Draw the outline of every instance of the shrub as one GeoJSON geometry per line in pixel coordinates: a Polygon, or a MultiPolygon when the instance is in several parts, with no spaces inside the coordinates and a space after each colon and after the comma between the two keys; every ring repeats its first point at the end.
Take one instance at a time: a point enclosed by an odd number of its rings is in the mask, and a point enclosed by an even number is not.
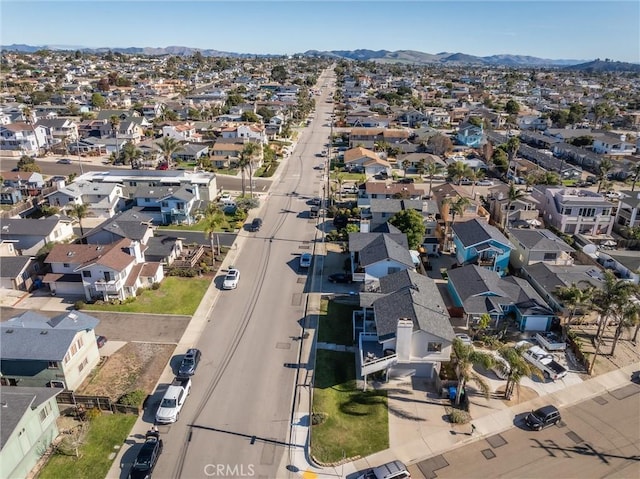
{"type": "Polygon", "coordinates": [[[456,424],[465,424],[471,420],[470,414],[466,411],[459,409],[451,407],[447,407],[446,410],[448,414],[450,422],[456,424]]]}
{"type": "Polygon", "coordinates": [[[92,408],[87,411],[85,416],[88,421],[92,420],[98,417],[102,414],[102,412],[99,408],[95,407],[93,408],[92,408]]]}
{"type": "Polygon", "coordinates": [[[138,389],[127,393],[123,395],[119,398],[117,402],[124,405],[141,407],[147,395],[143,390],[138,389]]]}
{"type": "Polygon", "coordinates": [[[160,287],[161,286],[160,283],[156,282],[157,283],[153,283],[151,287],[152,290],[158,290],[160,287]]]}
{"type": "Polygon", "coordinates": [[[312,425],[319,425],[326,421],[328,417],[327,413],[321,412],[313,412],[312,415],[311,419],[312,425]]]}
{"type": "Polygon", "coordinates": [[[74,309],[79,310],[83,309],[86,305],[85,301],[79,300],[74,303],[74,309]]]}

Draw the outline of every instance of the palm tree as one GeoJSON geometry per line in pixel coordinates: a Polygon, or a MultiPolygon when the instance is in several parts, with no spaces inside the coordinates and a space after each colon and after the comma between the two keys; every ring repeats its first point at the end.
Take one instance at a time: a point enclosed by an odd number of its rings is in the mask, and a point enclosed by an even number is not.
{"type": "MultiPolygon", "coordinates": [[[[519,149],[520,144],[520,140],[517,136],[513,136],[507,141],[506,148],[507,153],[508,157],[508,161],[507,172],[509,173],[511,170],[512,163],[514,160],[519,149]]],[[[515,172],[514,170],[513,176],[515,176],[515,172]]]]}
{"type": "Polygon", "coordinates": [[[503,230],[507,229],[509,215],[511,206],[513,203],[524,196],[525,196],[525,192],[516,188],[512,182],[510,182],[509,189],[507,196],[507,200],[506,207],[502,223],[503,230]]]}
{"type": "Polygon", "coordinates": [[[88,215],[88,204],[73,204],[69,213],[72,217],[78,220],[81,232],[81,238],[84,234],[82,223],[82,219],[88,215]]]}
{"type": "Polygon", "coordinates": [[[522,355],[528,348],[527,344],[519,347],[508,346],[504,346],[499,349],[498,354],[508,363],[508,369],[501,361],[496,361],[496,366],[502,369],[507,375],[507,382],[505,388],[505,399],[510,401],[514,389],[520,392],[520,382],[524,377],[533,376],[543,379],[544,375],[541,371],[526,360],[522,355]]]}
{"type": "Polygon", "coordinates": [[[429,189],[428,196],[431,197],[432,183],[435,176],[442,173],[445,167],[437,163],[429,163],[426,167],[424,173],[429,179],[429,189]]]}
{"type": "Polygon", "coordinates": [[[456,181],[459,186],[461,183],[462,179],[470,176],[472,171],[463,161],[457,161],[447,166],[448,174],[452,179],[455,183],[456,181]]]}
{"type": "MultiPolygon", "coordinates": [[[[210,241],[210,244],[212,256],[212,267],[215,263],[214,242],[215,233],[227,222],[224,214],[216,204],[210,203],[207,208],[204,219],[204,232],[206,236],[210,241]]],[[[220,254],[219,250],[216,254],[220,254]]]]}
{"type": "Polygon", "coordinates": [[[494,365],[495,361],[493,357],[487,353],[475,350],[471,345],[465,345],[460,339],[455,338],[453,342],[453,351],[455,356],[456,372],[458,379],[458,383],[455,404],[459,405],[462,392],[467,382],[473,381],[488,399],[490,390],[488,383],[484,380],[482,376],[474,372],[473,365],[480,365],[485,369],[489,369],[494,365]]]}
{"type": "Polygon", "coordinates": [[[632,182],[631,191],[634,191],[635,189],[636,184],[640,178],[640,162],[638,162],[630,168],[631,178],[632,176],[632,182]]]}
{"type": "Polygon", "coordinates": [[[483,179],[486,175],[486,171],[482,169],[479,169],[475,170],[471,170],[472,172],[469,179],[471,179],[472,183],[472,187],[471,196],[474,197],[474,193],[476,184],[476,182],[483,179]]]}
{"type": "Polygon", "coordinates": [[[611,271],[607,270],[604,274],[604,278],[602,287],[596,290],[591,303],[594,309],[599,314],[598,327],[594,340],[595,346],[595,350],[592,361],[588,369],[588,373],[591,374],[595,365],[596,360],[599,354],[603,336],[610,317],[616,317],[620,318],[624,315],[624,311],[632,295],[638,289],[635,284],[622,280],[617,279],[611,271]]]}
{"type": "Polygon", "coordinates": [[[109,122],[116,141],[115,143],[116,149],[116,155],[119,156],[118,134],[120,123],[120,118],[116,115],[111,115],[109,119],[109,122]]]}
{"type": "Polygon", "coordinates": [[[403,171],[404,176],[406,179],[407,171],[412,163],[410,161],[405,159],[405,160],[402,161],[401,164],[403,171]]]}
{"type": "Polygon", "coordinates": [[[40,155],[40,146],[37,134],[36,133],[33,120],[33,110],[29,107],[25,107],[22,111],[22,116],[24,117],[25,121],[30,127],[35,139],[36,143],[36,155],[40,155]]]}
{"type": "Polygon", "coordinates": [[[128,142],[123,145],[123,147],[121,151],[120,158],[125,165],[130,164],[134,168],[139,159],[142,157],[142,151],[135,146],[132,142],[128,142]]]}
{"type": "Polygon", "coordinates": [[[595,287],[586,281],[581,281],[581,283],[585,283],[586,287],[581,288],[578,284],[574,283],[566,287],[561,287],[557,289],[556,294],[565,304],[571,308],[566,323],[562,325],[563,337],[564,339],[566,337],[567,329],[572,324],[572,320],[578,307],[587,305],[591,300],[595,291],[595,287]]]}
{"type": "Polygon", "coordinates": [[[452,219],[451,223],[454,224],[456,215],[464,216],[464,213],[467,207],[471,205],[471,200],[466,197],[459,196],[456,200],[451,206],[452,219]]]}
{"type": "Polygon", "coordinates": [[[623,304],[619,311],[618,323],[614,333],[614,338],[612,343],[610,355],[613,356],[615,352],[616,345],[624,329],[630,328],[634,326],[640,326],[640,303],[634,302],[628,302],[623,304]]]}
{"type": "Polygon", "coordinates": [[[340,172],[338,168],[337,168],[332,172],[331,177],[332,175],[332,179],[337,185],[337,189],[340,201],[341,199],[342,201],[342,186],[344,182],[345,178],[344,174],[340,172]]]}
{"type": "MultiPolygon", "coordinates": [[[[257,154],[262,152],[261,145],[252,142],[248,142],[244,144],[243,149],[241,153],[240,163],[243,167],[248,169],[249,173],[250,191],[251,198],[253,198],[253,166],[254,160],[257,154]]],[[[243,183],[244,181],[244,171],[243,173],[243,183]]],[[[244,195],[244,185],[243,187],[243,197],[244,195]]]]}
{"type": "Polygon", "coordinates": [[[183,149],[182,145],[174,139],[170,137],[163,137],[160,143],[157,144],[162,154],[165,161],[168,166],[172,164],[172,155],[177,152],[183,149]]]}
{"type": "Polygon", "coordinates": [[[600,192],[604,181],[607,180],[608,172],[613,169],[613,164],[611,160],[607,159],[603,159],[600,163],[599,168],[599,172],[598,176],[599,182],[597,192],[600,192]]]}

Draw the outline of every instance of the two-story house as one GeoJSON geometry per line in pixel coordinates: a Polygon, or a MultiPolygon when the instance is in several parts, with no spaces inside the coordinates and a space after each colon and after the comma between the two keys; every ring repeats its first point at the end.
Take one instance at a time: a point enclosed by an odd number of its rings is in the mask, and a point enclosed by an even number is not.
{"type": "Polygon", "coordinates": [[[455,306],[464,309],[467,326],[477,324],[483,314],[488,314],[492,319],[491,328],[499,329],[509,314],[513,314],[520,331],[546,331],[550,329],[555,316],[553,311],[526,280],[515,276],[501,277],[495,272],[476,265],[468,265],[460,268],[450,269],[448,273],[448,290],[455,306]]]}
{"type": "Polygon", "coordinates": [[[540,216],[538,201],[531,194],[526,194],[514,200],[509,201],[508,194],[508,186],[501,184],[496,187],[491,189],[487,199],[489,206],[491,218],[496,224],[503,225],[508,228],[514,226],[541,226],[543,222],[538,219],[540,216]]]}
{"type": "Polygon", "coordinates": [[[433,379],[439,372],[441,363],[450,360],[452,342],[455,336],[446,307],[435,283],[432,279],[410,270],[404,270],[380,278],[380,292],[370,293],[360,293],[360,302],[361,310],[355,310],[353,318],[355,338],[358,342],[360,374],[365,380],[369,374],[380,371],[386,371],[388,377],[414,376],[433,379]]]}
{"type": "Polygon", "coordinates": [[[0,227],[0,239],[4,241],[13,241],[16,249],[23,255],[36,255],[41,248],[51,243],[61,242],[69,240],[74,237],[73,226],[73,220],[65,216],[52,216],[47,218],[35,219],[26,218],[4,219],[0,227]]]}
{"type": "Polygon", "coordinates": [[[195,124],[189,122],[183,123],[176,122],[175,124],[165,125],[162,128],[162,137],[168,137],[180,142],[193,142],[197,143],[202,141],[202,135],[196,132],[195,124]]]}
{"type": "Polygon", "coordinates": [[[478,148],[484,144],[485,140],[484,130],[482,126],[478,126],[471,124],[464,124],[459,127],[456,136],[456,141],[460,144],[469,147],[474,148],[478,148]]]}
{"type": "Polygon", "coordinates": [[[627,139],[625,134],[620,135],[609,133],[605,133],[595,137],[592,146],[593,151],[599,154],[610,156],[621,156],[632,155],[636,152],[636,148],[635,144],[626,141],[627,139]]]}
{"type": "Polygon", "coordinates": [[[47,146],[52,147],[57,144],[66,144],[75,141],[78,137],[79,134],[78,129],[78,125],[73,121],[67,118],[58,118],[54,119],[40,119],[37,124],[45,128],[47,139],[47,146]]]}
{"type": "Polygon", "coordinates": [[[124,209],[127,199],[121,185],[112,183],[94,183],[82,181],[76,181],[57,190],[45,196],[51,206],[59,208],[67,214],[69,214],[74,205],[87,205],[87,216],[99,218],[110,218],[120,211],[124,209]]]}
{"type": "Polygon", "coordinates": [[[25,155],[32,156],[36,156],[42,152],[47,145],[46,130],[43,126],[32,125],[22,122],[17,122],[6,125],[0,125],[0,149],[6,152],[11,152],[16,156],[25,155]]]}
{"type": "Polygon", "coordinates": [[[265,133],[265,129],[263,125],[253,123],[251,124],[242,124],[223,128],[221,132],[221,137],[224,139],[242,139],[245,141],[251,140],[265,145],[269,142],[265,133]]]}
{"type": "Polygon", "coordinates": [[[511,251],[510,262],[512,267],[518,270],[526,266],[539,262],[543,262],[554,265],[572,265],[574,261],[571,253],[575,251],[561,239],[552,232],[546,229],[526,229],[512,228],[508,230],[508,236],[515,248],[511,251]]]}
{"type": "Polygon", "coordinates": [[[416,268],[408,247],[406,234],[367,233],[358,232],[349,234],[349,248],[351,264],[351,271],[354,281],[363,282],[367,285],[374,285],[382,277],[398,271],[416,268]]]}
{"type": "Polygon", "coordinates": [[[242,153],[244,146],[244,142],[235,138],[229,139],[217,139],[212,148],[212,155],[211,160],[214,166],[218,168],[228,168],[233,164],[238,161],[242,153]]]}
{"type": "Polygon", "coordinates": [[[144,248],[138,241],[124,239],[108,245],[68,244],[56,244],[46,258],[44,262],[50,266],[52,272],[45,275],[43,283],[48,284],[52,294],[75,296],[82,296],[88,301],[99,299],[107,301],[113,299],[123,300],[129,297],[135,297],[139,288],[147,288],[156,283],[160,283],[164,277],[162,264],[145,261],[144,248]]]}
{"type": "Polygon", "coordinates": [[[630,228],[640,226],[640,191],[622,190],[624,191],[620,191],[621,195],[619,202],[615,219],[615,223],[622,226],[630,228]]]}
{"type": "Polygon", "coordinates": [[[640,255],[638,251],[616,250],[606,250],[598,252],[598,261],[603,267],[612,271],[616,277],[626,281],[631,282],[637,285],[640,281],[640,255]]]}
{"type": "Polygon", "coordinates": [[[20,191],[22,197],[37,196],[41,194],[43,189],[45,186],[45,181],[43,175],[39,172],[17,171],[13,171],[9,172],[3,172],[2,176],[3,182],[3,186],[16,189],[20,191]]]}
{"type": "Polygon", "coordinates": [[[514,246],[498,229],[484,221],[476,219],[453,224],[452,227],[456,258],[460,265],[476,264],[484,268],[492,270],[501,275],[505,274],[508,268],[510,255],[514,246]]]}
{"type": "Polygon", "coordinates": [[[98,363],[100,358],[95,335],[95,329],[100,320],[79,311],[66,312],[50,318],[33,311],[27,311],[0,324],[0,333],[2,340],[2,347],[0,351],[0,367],[2,375],[0,382],[3,386],[48,387],[63,387],[70,390],[76,389],[84,380],[98,363]]]}
{"type": "Polygon", "coordinates": [[[201,205],[199,191],[197,185],[184,185],[176,187],[172,186],[149,186],[143,185],[137,187],[134,194],[135,205],[140,208],[143,213],[152,217],[155,224],[171,224],[182,223],[191,224],[195,222],[195,212],[201,205]]]}
{"type": "Polygon", "coordinates": [[[579,233],[593,236],[602,235],[610,235],[612,230],[615,218],[612,214],[612,204],[604,196],[586,189],[569,188],[540,185],[535,185],[533,189],[532,195],[538,202],[543,215],[544,221],[547,225],[552,226],[561,232],[570,235],[579,233]]]}
{"type": "Polygon", "coordinates": [[[370,228],[373,232],[381,225],[387,223],[394,215],[403,210],[412,209],[421,213],[423,208],[423,201],[420,199],[371,199],[370,204],[367,210],[370,216],[370,228]]]}
{"type": "Polygon", "coordinates": [[[0,417],[0,477],[16,479],[24,479],[31,477],[31,471],[41,459],[59,434],[56,420],[61,414],[55,397],[63,390],[59,388],[35,387],[10,387],[0,386],[0,395],[2,401],[3,413],[0,417]]]}

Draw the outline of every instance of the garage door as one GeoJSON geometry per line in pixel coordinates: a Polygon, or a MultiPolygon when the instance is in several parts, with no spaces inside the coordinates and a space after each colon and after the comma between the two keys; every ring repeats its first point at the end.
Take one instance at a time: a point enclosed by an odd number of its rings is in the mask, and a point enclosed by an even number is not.
{"type": "Polygon", "coordinates": [[[549,318],[545,317],[527,317],[525,322],[523,331],[547,331],[549,324],[549,318]]]}
{"type": "Polygon", "coordinates": [[[51,285],[53,290],[55,290],[57,295],[79,295],[84,296],[84,289],[82,283],[74,282],[70,283],[62,282],[57,282],[51,285]]]}

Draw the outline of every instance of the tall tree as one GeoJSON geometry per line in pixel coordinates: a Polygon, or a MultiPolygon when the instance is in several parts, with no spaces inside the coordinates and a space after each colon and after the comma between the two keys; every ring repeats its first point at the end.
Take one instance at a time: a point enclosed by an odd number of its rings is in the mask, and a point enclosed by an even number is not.
{"type": "Polygon", "coordinates": [[[490,354],[476,350],[471,345],[465,345],[460,339],[455,338],[453,342],[453,350],[455,358],[456,373],[458,378],[458,384],[455,404],[459,406],[462,392],[468,382],[474,382],[485,396],[488,400],[490,389],[488,383],[478,374],[473,370],[473,366],[477,365],[481,366],[485,369],[489,369],[494,365],[495,361],[490,354]]]}
{"type": "Polygon", "coordinates": [[[519,347],[509,346],[503,346],[498,350],[498,354],[506,361],[508,368],[505,368],[503,363],[496,361],[497,367],[506,369],[507,377],[507,382],[505,388],[505,399],[510,400],[515,388],[519,392],[522,378],[530,376],[535,376],[541,379],[545,378],[542,372],[526,360],[523,356],[524,351],[528,350],[528,346],[524,345],[519,347]]]}
{"type": "MultiPolygon", "coordinates": [[[[214,246],[214,240],[217,231],[227,223],[225,216],[217,204],[210,203],[207,208],[204,219],[204,232],[210,243],[212,258],[212,267],[215,263],[216,250],[214,246]]],[[[219,250],[216,254],[220,254],[219,250]]]]}
{"type": "MultiPolygon", "coordinates": [[[[634,326],[640,325],[640,303],[629,301],[620,306],[620,308],[614,313],[617,313],[617,320],[618,322],[614,334],[613,341],[611,347],[610,355],[613,356],[619,339],[623,331],[634,326]]],[[[636,293],[639,291],[636,287],[636,293]]]]}
{"type": "Polygon", "coordinates": [[[578,283],[573,283],[569,286],[565,287],[561,287],[557,289],[556,294],[558,298],[562,300],[564,304],[570,308],[568,317],[562,326],[563,338],[566,338],[567,329],[572,325],[573,319],[578,308],[587,306],[591,300],[595,291],[595,287],[586,281],[582,281],[578,283]],[[582,288],[580,285],[582,283],[582,288]]]}
{"type": "Polygon", "coordinates": [[[395,214],[388,222],[395,226],[407,236],[408,244],[410,249],[417,249],[423,242],[426,228],[424,224],[424,219],[421,213],[412,209],[405,209],[407,210],[402,210],[395,214]]]}
{"type": "MultiPolygon", "coordinates": [[[[248,142],[244,144],[241,154],[241,162],[248,168],[249,174],[250,197],[253,198],[253,168],[256,157],[257,156],[262,153],[262,145],[252,142],[248,142]]],[[[243,189],[243,196],[244,194],[244,187],[243,189]]]]}
{"type": "Polygon", "coordinates": [[[448,165],[447,170],[449,175],[453,181],[460,185],[462,179],[467,178],[471,175],[471,169],[468,165],[461,161],[456,161],[448,165]]]}
{"type": "Polygon", "coordinates": [[[430,163],[426,166],[424,174],[429,178],[429,185],[428,196],[431,197],[432,188],[432,184],[434,177],[440,174],[444,171],[444,166],[434,162],[435,163],[430,163]]]}
{"type": "Polygon", "coordinates": [[[84,204],[73,204],[70,211],[70,216],[78,220],[81,232],[81,236],[84,236],[82,221],[84,218],[88,216],[88,205],[83,203],[84,204]]]}
{"type": "Polygon", "coordinates": [[[40,155],[40,149],[41,147],[39,141],[38,136],[35,129],[34,121],[34,117],[33,110],[29,107],[25,107],[22,111],[22,115],[25,121],[25,123],[29,125],[33,134],[36,144],[36,155],[40,155]]]}
{"type": "Polygon", "coordinates": [[[401,164],[403,171],[403,175],[406,179],[407,171],[411,164],[409,160],[406,159],[402,161],[401,164]]]}
{"type": "Polygon", "coordinates": [[[608,174],[613,168],[613,162],[606,158],[601,160],[599,167],[598,180],[599,180],[597,192],[600,193],[601,190],[604,183],[608,178],[608,174]]]}
{"type": "MultiPolygon", "coordinates": [[[[508,156],[507,173],[511,172],[513,162],[515,159],[520,146],[520,140],[517,136],[513,136],[507,141],[506,146],[506,151],[508,156]]],[[[513,176],[515,176],[515,167],[513,173],[513,176]]]]}
{"type": "Polygon", "coordinates": [[[632,179],[631,191],[634,191],[635,189],[636,184],[640,178],[640,162],[638,162],[630,168],[631,179],[632,179]]]}
{"type": "Polygon", "coordinates": [[[111,115],[109,119],[109,121],[111,128],[113,134],[116,141],[115,145],[116,147],[116,156],[119,156],[120,152],[119,151],[118,137],[119,127],[121,122],[119,117],[116,115],[111,115]]]}
{"type": "Polygon", "coordinates": [[[442,134],[438,133],[428,139],[427,144],[430,147],[432,152],[437,155],[443,155],[453,149],[453,144],[450,138],[442,134]]]}
{"type": "Polygon", "coordinates": [[[182,150],[183,148],[182,144],[174,139],[170,137],[163,137],[161,141],[157,144],[167,165],[169,166],[173,163],[172,156],[173,154],[182,150]]]}
{"type": "Polygon", "coordinates": [[[511,181],[507,195],[507,199],[506,208],[504,212],[504,215],[502,219],[502,225],[503,229],[506,229],[508,225],[508,219],[510,212],[511,206],[514,202],[523,197],[526,193],[521,190],[517,189],[511,181]]]}

